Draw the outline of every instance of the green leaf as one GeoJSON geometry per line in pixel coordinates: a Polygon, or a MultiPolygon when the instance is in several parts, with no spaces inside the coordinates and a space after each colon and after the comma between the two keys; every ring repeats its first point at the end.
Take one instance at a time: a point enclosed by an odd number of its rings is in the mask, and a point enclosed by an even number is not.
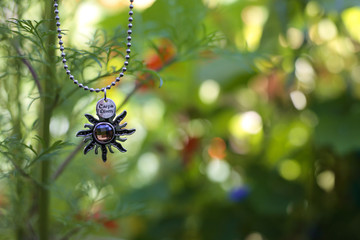
{"type": "Polygon", "coordinates": [[[315,129],[314,141],[317,146],[322,147],[329,147],[338,153],[343,155],[360,149],[360,130],[359,126],[360,118],[360,113],[358,109],[360,109],[360,103],[352,103],[350,99],[341,98],[336,100],[327,102],[320,104],[315,107],[318,118],[318,124],[315,129]]]}
{"type": "Polygon", "coordinates": [[[156,77],[159,81],[159,87],[160,89],[163,85],[163,80],[161,76],[158,72],[148,69],[143,69],[142,72],[151,74],[151,75],[156,77]]]}

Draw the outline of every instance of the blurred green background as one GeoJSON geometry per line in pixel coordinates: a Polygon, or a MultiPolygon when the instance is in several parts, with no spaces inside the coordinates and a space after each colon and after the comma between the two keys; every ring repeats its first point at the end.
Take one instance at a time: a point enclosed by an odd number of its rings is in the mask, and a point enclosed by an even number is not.
{"type": "MultiPolygon", "coordinates": [[[[93,151],[84,156],[82,152],[83,146],[75,134],[86,122],[85,113],[95,114],[95,103],[104,96],[79,90],[67,79],[55,41],[52,1],[19,1],[1,0],[0,15],[0,239],[34,239],[131,240],[298,240],[360,239],[360,3],[354,0],[190,0],[135,0],[132,57],[126,77],[107,94],[120,107],[118,114],[126,108],[128,127],[138,129],[123,145],[129,152],[110,154],[106,163],[93,151]]],[[[129,2],[124,0],[60,0],[60,14],[68,63],[75,77],[95,88],[110,84],[123,66],[129,2]]]]}

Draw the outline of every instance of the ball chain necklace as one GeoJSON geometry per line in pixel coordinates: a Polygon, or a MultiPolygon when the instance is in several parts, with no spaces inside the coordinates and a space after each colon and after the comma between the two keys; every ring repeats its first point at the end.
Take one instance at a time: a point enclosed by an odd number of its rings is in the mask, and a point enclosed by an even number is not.
{"type": "Polygon", "coordinates": [[[62,38],[62,31],[60,27],[59,7],[58,0],[54,0],[55,15],[59,44],[59,48],[61,52],[62,62],[64,64],[64,68],[70,80],[79,87],[84,89],[86,91],[98,93],[103,92],[105,97],[99,100],[96,106],[96,113],[99,118],[98,120],[93,116],[89,114],[85,114],[85,116],[91,124],[85,124],[83,128],[88,128],[88,130],[81,130],[75,135],[78,137],[84,137],[84,143],[90,142],[84,147],[84,154],[87,154],[91,150],[95,148],[95,154],[98,154],[98,150],[100,147],[102,154],[102,160],[106,163],[108,150],[112,153],[114,153],[111,147],[113,146],[121,152],[126,152],[126,149],[122,146],[120,142],[124,142],[128,139],[120,137],[126,135],[130,135],[134,133],[136,129],[125,129],[127,123],[120,124],[125,117],[127,113],[125,110],[114,119],[116,112],[116,106],[113,100],[106,97],[106,91],[109,90],[119,82],[126,72],[130,57],[131,40],[133,16],[133,4],[134,0],[130,0],[129,11],[127,38],[127,47],[124,65],[118,77],[109,85],[102,88],[90,88],[74,78],[67,63],[64,45],[62,38]]]}

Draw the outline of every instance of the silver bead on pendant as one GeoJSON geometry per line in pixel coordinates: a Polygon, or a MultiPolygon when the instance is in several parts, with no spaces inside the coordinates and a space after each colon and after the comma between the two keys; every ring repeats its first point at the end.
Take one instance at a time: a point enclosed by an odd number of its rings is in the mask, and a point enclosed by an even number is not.
{"type": "Polygon", "coordinates": [[[125,117],[127,113],[125,110],[119,115],[114,119],[116,112],[116,106],[114,102],[110,99],[106,98],[106,94],[104,99],[99,100],[96,106],[96,110],[99,120],[89,114],[85,114],[85,116],[91,124],[85,124],[84,127],[90,130],[82,130],[77,133],[75,137],[84,137],[84,142],[89,142],[84,149],[84,154],[86,154],[91,150],[95,148],[95,154],[98,154],[98,149],[100,148],[102,152],[102,159],[105,163],[107,159],[107,154],[108,150],[112,153],[114,153],[111,147],[113,146],[121,152],[125,152],[127,151],[119,142],[124,142],[128,139],[120,137],[126,135],[131,135],[137,130],[133,129],[124,129],[127,125],[126,122],[120,125],[120,123],[125,117]]]}

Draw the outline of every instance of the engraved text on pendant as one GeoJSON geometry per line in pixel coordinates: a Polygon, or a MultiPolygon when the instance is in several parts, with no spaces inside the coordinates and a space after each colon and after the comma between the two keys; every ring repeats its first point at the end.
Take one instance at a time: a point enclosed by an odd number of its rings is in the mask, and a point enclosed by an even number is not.
{"type": "Polygon", "coordinates": [[[100,99],[102,100],[99,100],[96,106],[96,112],[99,117],[104,119],[108,119],[114,116],[115,116],[116,110],[116,106],[112,99],[108,99],[105,101],[104,99],[100,99]]]}

